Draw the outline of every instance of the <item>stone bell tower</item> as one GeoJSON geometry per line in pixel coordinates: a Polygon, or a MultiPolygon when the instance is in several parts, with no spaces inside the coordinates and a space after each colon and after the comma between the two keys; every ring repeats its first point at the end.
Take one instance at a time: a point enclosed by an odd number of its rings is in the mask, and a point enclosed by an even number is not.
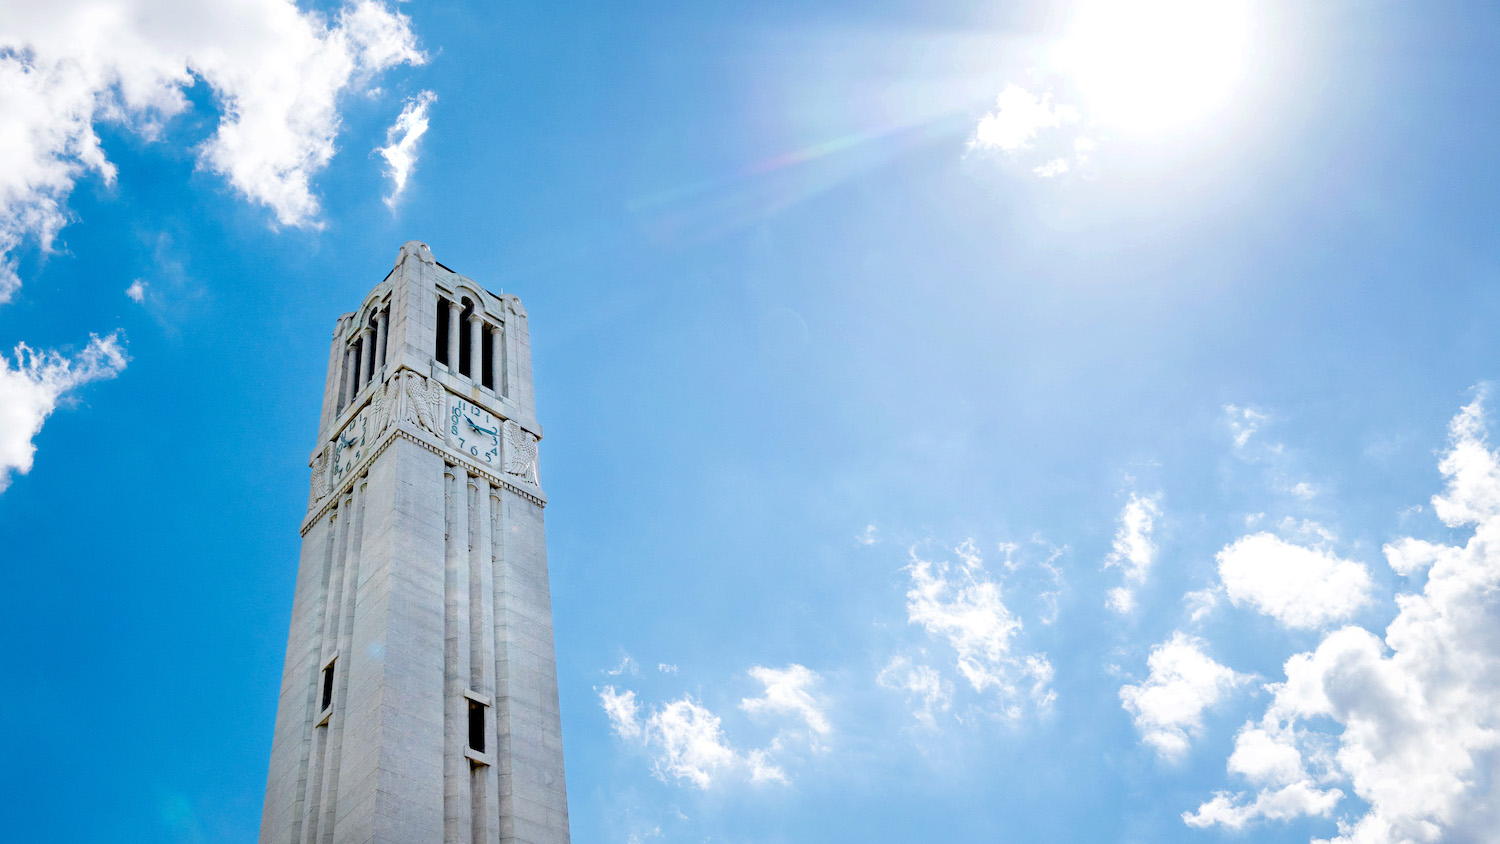
{"type": "Polygon", "coordinates": [[[395,266],[354,311],[338,318],[328,368],[317,445],[310,458],[312,478],[260,833],[261,844],[516,842],[566,844],[569,839],[560,721],[538,462],[540,427],[535,419],[527,314],[515,295],[496,295],[436,262],[425,243],[402,245],[395,266]]]}

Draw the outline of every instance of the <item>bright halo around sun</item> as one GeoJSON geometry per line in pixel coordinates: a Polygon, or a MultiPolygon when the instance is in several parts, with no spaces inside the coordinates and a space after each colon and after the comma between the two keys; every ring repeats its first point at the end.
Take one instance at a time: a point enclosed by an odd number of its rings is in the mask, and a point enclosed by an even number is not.
{"type": "Polygon", "coordinates": [[[1219,112],[1232,102],[1247,75],[1252,20],[1249,0],[1082,0],[1074,12],[1068,36],[1058,46],[1053,63],[1072,79],[1086,114],[1096,121],[1129,133],[1151,135],[1185,129],[1219,112]]]}

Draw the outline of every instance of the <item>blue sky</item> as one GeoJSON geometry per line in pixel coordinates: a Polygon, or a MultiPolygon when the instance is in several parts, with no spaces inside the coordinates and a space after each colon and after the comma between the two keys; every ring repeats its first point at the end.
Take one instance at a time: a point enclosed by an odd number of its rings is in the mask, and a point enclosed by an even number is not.
{"type": "Polygon", "coordinates": [[[1500,721],[1500,462],[1486,440],[1487,383],[1500,372],[1496,41],[1500,11],[1481,2],[1137,3],[1123,19],[1086,2],[399,4],[245,0],[232,10],[114,0],[0,5],[0,349],[0,568],[0,671],[1,773],[12,840],[106,841],[247,842],[257,828],[332,323],[387,273],[402,241],[423,239],[445,265],[522,298],[530,312],[572,829],[576,841],[1482,841],[1500,817],[1494,734],[1500,721]]]}

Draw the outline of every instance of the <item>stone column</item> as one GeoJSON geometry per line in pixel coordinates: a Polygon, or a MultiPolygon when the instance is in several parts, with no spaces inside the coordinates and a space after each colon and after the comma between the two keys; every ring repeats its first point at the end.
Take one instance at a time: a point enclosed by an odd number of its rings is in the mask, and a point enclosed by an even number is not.
{"type": "Polygon", "coordinates": [[[470,376],[475,384],[482,384],[482,372],[483,360],[482,356],[483,330],[484,321],[481,313],[477,310],[469,317],[471,365],[470,376]]]}
{"type": "Polygon", "coordinates": [[[503,396],[508,394],[505,362],[506,358],[504,340],[504,325],[495,327],[491,334],[492,368],[492,382],[494,393],[503,396]]]}
{"type": "Polygon", "coordinates": [[[367,325],[362,328],[360,333],[362,354],[360,370],[361,372],[360,389],[366,387],[370,382],[375,369],[375,356],[374,329],[367,325]]]}
{"type": "Polygon", "coordinates": [[[448,335],[448,347],[447,354],[449,372],[458,375],[460,360],[461,305],[458,301],[450,301],[449,306],[448,335]]]}
{"type": "Polygon", "coordinates": [[[381,309],[377,316],[377,350],[375,358],[377,365],[377,380],[384,380],[386,362],[388,328],[388,309],[381,309]]]}
{"type": "Polygon", "coordinates": [[[464,693],[468,685],[471,668],[469,611],[470,607],[470,519],[471,481],[464,467],[448,466],[445,471],[447,539],[445,545],[445,597],[443,795],[445,842],[459,842],[472,835],[472,807],[470,763],[466,755],[468,700],[464,693]]]}
{"type": "Polygon", "coordinates": [[[356,390],[356,384],[358,376],[356,368],[356,359],[355,346],[351,343],[346,348],[344,371],[345,381],[344,388],[343,407],[347,408],[352,403],[356,390]]]}

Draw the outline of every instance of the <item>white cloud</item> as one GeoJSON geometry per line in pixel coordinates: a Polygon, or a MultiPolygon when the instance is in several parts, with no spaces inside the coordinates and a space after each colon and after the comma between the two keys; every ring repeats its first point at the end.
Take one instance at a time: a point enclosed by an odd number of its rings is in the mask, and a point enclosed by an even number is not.
{"type": "Polygon", "coordinates": [[[1242,729],[1229,768],[1252,786],[1250,793],[1222,792],[1184,819],[1192,825],[1238,828],[1257,820],[1329,814],[1343,793],[1331,784],[1347,784],[1364,805],[1363,814],[1340,819],[1336,843],[1490,841],[1500,824],[1500,793],[1492,775],[1500,764],[1500,558],[1500,458],[1487,448],[1481,405],[1477,401],[1460,411],[1450,428],[1450,447],[1439,464],[1448,485],[1432,502],[1441,519],[1451,527],[1474,526],[1467,543],[1450,547],[1400,538],[1386,547],[1394,569],[1406,574],[1428,569],[1422,591],[1397,594],[1398,613],[1381,637],[1353,625],[1328,634],[1313,651],[1292,656],[1285,664],[1285,681],[1270,687],[1275,694],[1262,719],[1242,729]]]}
{"type": "Polygon", "coordinates": [[[921,701],[921,707],[913,713],[919,722],[930,728],[935,726],[934,710],[948,711],[951,706],[953,691],[951,686],[936,669],[926,665],[913,664],[907,657],[896,655],[877,676],[877,682],[883,687],[906,692],[921,701]]]}
{"type": "Polygon", "coordinates": [[[1218,571],[1229,600],[1236,606],[1247,604],[1291,628],[1316,629],[1333,622],[1346,619],[1370,601],[1371,581],[1369,572],[1363,564],[1341,558],[1325,548],[1310,548],[1288,542],[1268,532],[1261,532],[1240,538],[1217,554],[1218,571]]]}
{"type": "Polygon", "coordinates": [[[877,535],[877,527],[873,524],[867,525],[862,534],[856,536],[855,539],[856,544],[864,546],[869,546],[874,545],[878,540],[877,535]]]}
{"type": "MultiPolygon", "coordinates": [[[[748,779],[754,783],[789,783],[789,777],[773,755],[796,750],[788,742],[806,743],[811,750],[822,750],[820,739],[832,732],[824,701],[811,692],[820,679],[817,673],[794,663],[781,670],[755,666],[748,673],[765,687],[761,696],[741,699],[740,708],[755,717],[796,724],[782,727],[766,747],[742,752],[735,749],[724,735],[721,719],[690,694],[657,707],[641,707],[634,691],[607,686],[599,691],[600,702],[616,735],[650,752],[653,773],[665,783],[684,782],[705,789],[726,778],[748,779]]],[[[628,670],[623,663],[612,675],[628,670]]]]}
{"type": "Polygon", "coordinates": [[[127,288],[125,292],[129,298],[137,303],[144,303],[147,284],[141,279],[135,279],[127,288]]]}
{"type": "Polygon", "coordinates": [[[780,670],[758,666],[751,668],[748,673],[766,687],[761,697],[741,699],[740,708],[752,714],[766,713],[795,716],[804,722],[810,731],[818,735],[827,735],[832,728],[825,714],[823,702],[813,696],[811,690],[820,679],[818,674],[799,664],[791,664],[780,670]]]}
{"type": "Polygon", "coordinates": [[[643,727],[639,719],[639,709],[634,691],[617,692],[613,686],[606,686],[600,693],[601,703],[614,731],[623,738],[631,739],[642,736],[643,727]]]}
{"type": "Polygon", "coordinates": [[[1049,687],[1052,670],[1044,654],[1018,656],[1012,652],[1012,642],[1023,626],[1002,602],[999,585],[989,578],[974,542],[968,540],[953,550],[962,562],[956,569],[948,563],[922,560],[911,550],[912,564],[905,568],[912,581],[906,597],[909,623],[920,625],[933,637],[950,645],[955,651],[958,670],[978,693],[994,688],[1010,718],[1020,715],[1018,683],[1026,678],[1032,684],[1028,694],[1038,706],[1048,706],[1054,696],[1049,687]]]}
{"type": "Polygon", "coordinates": [[[1054,158],[1032,169],[1033,174],[1041,178],[1051,178],[1069,172],[1070,166],[1067,160],[1062,158],[1054,158]]]}
{"type": "Polygon", "coordinates": [[[1218,596],[1222,587],[1212,587],[1188,592],[1182,597],[1190,612],[1190,620],[1196,623],[1211,615],[1218,603],[1218,596]]]}
{"type": "Polygon", "coordinates": [[[1459,549],[1410,537],[1404,537],[1383,546],[1383,552],[1391,569],[1400,575],[1409,577],[1420,573],[1445,557],[1460,553],[1459,549]]]}
{"type": "Polygon", "coordinates": [[[246,198],[270,207],[281,225],[314,226],[320,208],[309,183],[334,155],[340,97],[384,68],[424,62],[406,17],[373,0],[350,0],[330,21],[318,13],[301,11],[291,0],[249,0],[228,4],[177,2],[165,6],[145,0],[4,2],[5,32],[0,35],[0,111],[7,115],[0,145],[0,263],[0,304],[9,299],[19,285],[13,251],[29,236],[47,250],[69,217],[64,204],[76,180],[91,172],[110,185],[117,172],[102,150],[95,126],[103,122],[119,124],[150,139],[158,138],[166,122],[191,107],[183,91],[201,80],[213,92],[223,112],[214,135],[198,149],[200,165],[224,177],[246,198]]]}
{"type": "Polygon", "coordinates": [[[1119,693],[1123,708],[1129,713],[1144,742],[1153,747],[1161,758],[1170,761],[1182,758],[1188,750],[1191,738],[1201,730],[1203,712],[1216,704],[1231,691],[1251,678],[1218,663],[1204,653],[1206,642],[1178,631],[1167,642],[1154,646],[1148,659],[1149,675],[1143,684],[1122,686],[1119,693]]]}
{"type": "Polygon", "coordinates": [[[659,663],[657,667],[659,672],[666,674],[678,674],[678,666],[675,664],[659,663]]]}
{"type": "Polygon", "coordinates": [[[1077,113],[1068,106],[1053,106],[1050,93],[1044,93],[1039,97],[1018,86],[1008,85],[997,98],[995,109],[980,120],[970,144],[971,148],[997,148],[1008,153],[1014,153],[1031,145],[1039,130],[1060,127],[1064,121],[1072,122],[1077,120],[1077,113]]]}
{"type": "Polygon", "coordinates": [[[1109,590],[1106,595],[1106,606],[1120,614],[1128,614],[1134,611],[1137,605],[1137,601],[1134,591],[1127,587],[1117,587],[1109,590]]]}
{"type": "Polygon", "coordinates": [[[1268,418],[1266,414],[1247,407],[1240,407],[1229,403],[1224,408],[1226,420],[1231,432],[1235,447],[1239,449],[1245,448],[1250,439],[1268,418]]]}
{"type": "Polygon", "coordinates": [[[638,664],[627,652],[622,658],[621,662],[615,668],[605,670],[605,673],[610,676],[619,676],[626,673],[632,675],[636,675],[640,672],[638,664]]]}
{"type": "Polygon", "coordinates": [[[1459,412],[1450,423],[1450,448],[1439,464],[1439,469],[1448,479],[1448,486],[1444,493],[1434,496],[1432,502],[1435,514],[1446,525],[1454,527],[1485,522],[1500,513],[1500,461],[1488,447],[1481,399],[1477,399],[1459,412]]]}
{"type": "Polygon", "coordinates": [[[633,691],[618,692],[610,685],[599,692],[601,703],[615,732],[622,738],[639,741],[653,752],[653,773],[664,782],[684,780],[700,788],[708,788],[717,774],[737,763],[736,753],[725,742],[719,718],[688,695],[670,702],[643,718],[633,691]]]}
{"type": "Polygon", "coordinates": [[[416,164],[418,142],[429,128],[428,109],[437,96],[431,91],[424,90],[416,96],[407,100],[401,113],[393,125],[387,130],[386,146],[375,149],[387,162],[386,174],[393,182],[391,192],[385,199],[386,205],[393,208],[405,188],[409,177],[416,164]]]}
{"type": "MultiPolygon", "coordinates": [[[[1105,559],[1105,567],[1121,567],[1127,584],[1144,584],[1157,552],[1153,537],[1155,519],[1160,515],[1159,496],[1141,496],[1133,492],[1118,518],[1119,523],[1111,551],[1105,559]]],[[[1134,590],[1129,586],[1123,586],[1110,591],[1106,604],[1117,612],[1128,613],[1137,605],[1134,590]]]]}
{"type": "Polygon", "coordinates": [[[784,785],[789,783],[784,770],[773,762],[766,750],[751,750],[747,757],[750,768],[752,782],[776,782],[784,785]]]}
{"type": "Polygon", "coordinates": [[[117,332],[102,338],[93,335],[84,350],[70,359],[55,351],[36,351],[23,344],[16,345],[14,366],[5,355],[0,355],[0,492],[7,487],[12,472],[26,474],[33,465],[35,446],[32,441],[47,418],[67,394],[90,381],[112,378],[125,368],[127,361],[123,343],[117,332]]]}

